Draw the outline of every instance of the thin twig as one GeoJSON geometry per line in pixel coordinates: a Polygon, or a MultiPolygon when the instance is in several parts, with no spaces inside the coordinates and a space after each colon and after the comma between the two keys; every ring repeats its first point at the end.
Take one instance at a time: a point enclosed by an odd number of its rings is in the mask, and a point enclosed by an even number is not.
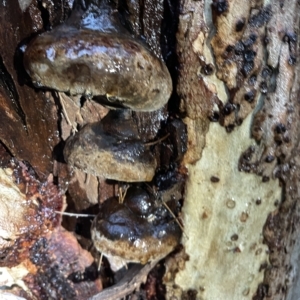
{"type": "Polygon", "coordinates": [[[98,265],[98,271],[100,271],[103,257],[103,253],[101,251],[101,253],[98,265]]]}
{"type": "Polygon", "coordinates": [[[122,204],[124,202],[127,192],[127,191],[129,187],[129,185],[126,185],[124,188],[124,193],[122,187],[119,187],[119,196],[118,194],[119,198],[118,196],[119,200],[118,198],[120,204],[122,204]]]}
{"type": "Polygon", "coordinates": [[[175,220],[177,224],[178,224],[184,235],[188,238],[188,237],[185,232],[183,227],[179,221],[178,219],[170,208],[166,203],[167,202],[162,202],[165,207],[169,212],[175,220]]]}
{"type": "Polygon", "coordinates": [[[54,211],[58,214],[69,216],[78,218],[79,217],[94,217],[97,215],[88,214],[84,214],[70,213],[66,212],[54,211]]]}
{"type": "Polygon", "coordinates": [[[60,92],[58,92],[58,96],[62,107],[64,116],[65,116],[67,123],[71,126],[73,131],[76,132],[77,132],[77,129],[75,125],[74,127],[74,125],[70,120],[66,111],[65,104],[64,106],[64,101],[63,97],[62,97],[60,92]]]}
{"type": "Polygon", "coordinates": [[[169,137],[170,133],[168,133],[168,134],[161,138],[155,141],[146,143],[143,145],[147,146],[151,146],[159,143],[169,137]]]}
{"type": "Polygon", "coordinates": [[[128,270],[128,271],[121,281],[109,288],[104,289],[103,291],[89,298],[88,300],[118,300],[125,297],[130,294],[135,290],[138,290],[141,284],[145,282],[148,274],[157,263],[157,260],[152,262],[145,265],[145,266],[137,264],[128,270]]]}

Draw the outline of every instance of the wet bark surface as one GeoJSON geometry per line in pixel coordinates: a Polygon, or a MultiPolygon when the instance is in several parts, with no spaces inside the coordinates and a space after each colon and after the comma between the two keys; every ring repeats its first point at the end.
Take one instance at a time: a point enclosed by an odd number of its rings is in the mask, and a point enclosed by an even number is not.
{"type": "MultiPolygon", "coordinates": [[[[25,40],[42,31],[44,26],[41,11],[37,2],[33,3],[23,13],[17,0],[6,4],[2,2],[1,7],[1,40],[6,42],[1,43],[1,141],[12,155],[18,158],[29,162],[41,178],[45,179],[51,171],[52,167],[52,154],[53,148],[58,142],[57,110],[55,104],[52,100],[47,97],[44,92],[38,92],[28,85],[28,77],[23,67],[22,56],[20,49],[25,40]]],[[[64,16],[59,16],[61,22],[64,16]]]]}

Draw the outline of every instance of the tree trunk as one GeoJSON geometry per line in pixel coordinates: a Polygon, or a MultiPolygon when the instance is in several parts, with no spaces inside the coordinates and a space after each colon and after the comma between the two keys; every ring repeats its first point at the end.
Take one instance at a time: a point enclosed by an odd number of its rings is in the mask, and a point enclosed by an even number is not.
{"type": "Polygon", "coordinates": [[[297,299],[297,275],[298,271],[297,254],[297,239],[299,227],[298,191],[297,183],[299,176],[298,156],[299,72],[299,51],[297,35],[299,28],[298,1],[280,2],[218,1],[204,2],[184,1],[181,6],[178,35],[178,53],[181,69],[177,89],[187,115],[188,132],[193,158],[188,160],[189,177],[187,183],[183,215],[186,234],[182,241],[189,259],[174,280],[182,290],[194,290],[198,299],[297,299]],[[214,123],[207,124],[207,114],[214,123]]]}
{"type": "MultiPolygon", "coordinates": [[[[113,19],[116,12],[121,16],[121,23],[138,39],[143,38],[150,51],[166,63],[173,81],[173,93],[166,108],[157,113],[133,114],[140,134],[148,137],[142,140],[155,140],[168,126],[160,128],[161,123],[168,124],[170,119],[182,119],[187,129],[187,150],[177,170],[187,169],[183,204],[180,216],[184,229],[180,246],[158,264],[153,263],[130,271],[116,286],[109,287],[113,277],[106,261],[104,271],[98,273],[91,238],[83,233],[90,231],[90,222],[78,221],[76,233],[81,245],[70,232],[75,231],[75,222],[63,218],[63,229],[58,211],[64,210],[66,196],[70,211],[81,212],[117,193],[115,185],[93,175],[88,180],[82,171],[70,172],[63,156],[65,141],[72,131],[88,123],[100,121],[108,110],[99,104],[87,101],[78,106],[65,95],[48,90],[35,89],[23,66],[23,50],[34,36],[64,23],[80,22],[72,1],[12,1],[2,2],[0,12],[0,162],[0,188],[2,213],[0,227],[1,272],[0,285],[5,287],[2,293],[10,293],[29,299],[89,299],[118,299],[127,295],[134,300],[133,291],[148,276],[145,285],[134,294],[146,299],[299,299],[299,197],[298,183],[300,178],[299,131],[299,1],[272,1],[221,0],[205,1],[183,0],[177,1],[112,1],[108,16],[113,19]]],[[[86,1],[84,10],[107,17],[107,11],[101,8],[101,1],[86,1]]]]}

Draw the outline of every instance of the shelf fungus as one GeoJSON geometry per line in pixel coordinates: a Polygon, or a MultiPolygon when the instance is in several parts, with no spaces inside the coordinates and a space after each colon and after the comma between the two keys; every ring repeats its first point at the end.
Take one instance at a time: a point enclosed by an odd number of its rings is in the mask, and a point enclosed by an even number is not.
{"type": "Polygon", "coordinates": [[[104,118],[103,122],[88,124],[80,130],[80,132],[68,139],[64,151],[64,156],[68,164],[85,172],[94,175],[120,181],[133,182],[151,181],[155,173],[157,163],[149,148],[139,139],[132,137],[132,131],[128,129],[123,131],[124,136],[119,135],[115,132],[112,132],[105,127],[106,123],[104,118]]]}
{"type": "MultiPolygon", "coordinates": [[[[160,110],[167,102],[172,92],[172,81],[167,68],[162,61],[147,49],[146,45],[130,36],[117,22],[106,30],[86,27],[87,22],[83,22],[83,16],[73,23],[76,13],[66,23],[57,27],[51,31],[42,33],[30,42],[27,46],[24,53],[24,65],[35,86],[48,88],[74,95],[82,95],[97,101],[104,105],[121,111],[150,112],[160,110]]],[[[150,148],[144,144],[145,140],[132,131],[129,137],[125,122],[123,128],[124,133],[105,130],[107,123],[103,119],[100,123],[88,124],[75,135],[68,138],[64,151],[64,157],[68,164],[85,172],[97,176],[120,181],[134,182],[151,181],[154,176],[157,164],[150,148]]],[[[99,9],[99,23],[115,22],[100,16],[112,10],[104,0],[99,9]]],[[[86,15],[88,21],[91,11],[86,15]]],[[[115,14],[108,13],[111,17],[115,14]]]]}
{"type": "Polygon", "coordinates": [[[106,96],[108,102],[137,111],[154,111],[165,105],[169,99],[172,91],[172,83],[170,75],[165,65],[140,42],[125,34],[109,33],[88,29],[78,29],[72,26],[62,25],[49,32],[43,33],[30,42],[24,53],[24,67],[37,87],[45,87],[68,93],[72,95],[83,95],[90,98],[94,96],[106,96]]]}
{"type": "Polygon", "coordinates": [[[145,264],[147,262],[161,259],[168,255],[179,244],[181,235],[181,230],[176,220],[165,207],[162,203],[157,201],[152,195],[142,188],[137,186],[132,186],[127,191],[125,198],[121,204],[117,198],[111,198],[104,202],[101,207],[101,211],[92,223],[91,232],[92,237],[95,247],[109,259],[116,259],[120,264],[116,269],[120,268],[125,262],[132,262],[145,264]]]}

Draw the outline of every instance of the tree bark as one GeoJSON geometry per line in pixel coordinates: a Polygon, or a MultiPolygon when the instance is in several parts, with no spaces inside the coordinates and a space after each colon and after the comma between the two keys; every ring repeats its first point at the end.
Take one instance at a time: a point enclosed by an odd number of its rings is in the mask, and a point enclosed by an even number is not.
{"type": "Polygon", "coordinates": [[[188,135],[191,140],[186,162],[189,170],[183,213],[185,232],[183,244],[189,258],[184,267],[175,277],[175,282],[185,291],[194,290],[197,299],[297,299],[297,280],[298,266],[296,259],[299,219],[297,179],[299,175],[298,155],[299,105],[297,100],[299,93],[299,42],[296,37],[299,29],[298,2],[228,1],[207,1],[203,2],[183,1],[181,5],[177,38],[180,69],[177,91],[182,101],[182,109],[187,113],[188,135]],[[213,122],[208,125],[207,116],[213,122]]]}
{"type": "MultiPolygon", "coordinates": [[[[152,271],[139,295],[147,299],[156,299],[160,296],[169,299],[280,299],[297,300],[299,296],[299,193],[298,184],[300,176],[299,143],[299,69],[299,1],[193,0],[167,1],[119,1],[112,2],[121,16],[123,24],[137,38],[142,38],[154,54],[165,61],[173,80],[173,93],[168,105],[168,113],[161,111],[165,121],[167,115],[183,119],[188,131],[188,148],[181,163],[188,171],[181,217],[184,229],[180,248],[170,255],[152,271]]],[[[54,212],[62,209],[65,193],[76,211],[80,211],[115,194],[115,186],[95,177],[88,181],[83,173],[70,175],[63,158],[63,144],[73,127],[67,121],[58,97],[52,91],[35,89],[23,66],[22,48],[37,34],[67,21],[72,10],[72,1],[14,1],[2,1],[0,8],[0,161],[0,183],[1,205],[4,212],[0,226],[1,272],[0,285],[15,288],[4,291],[29,299],[41,299],[45,297],[86,299],[93,296],[102,300],[100,292],[106,281],[100,282],[91,253],[82,249],[91,245],[90,239],[81,237],[81,247],[71,234],[60,226],[61,218],[54,212]],[[5,226],[15,218],[19,220],[12,229],[5,226]],[[64,263],[64,253],[69,248],[74,250],[64,263]],[[67,244],[59,243],[63,236],[67,244]]],[[[97,105],[97,112],[87,103],[80,109],[65,97],[72,124],[82,125],[102,118],[106,110],[97,105]]],[[[135,116],[144,133],[155,137],[159,129],[151,124],[151,119],[158,123],[160,119],[152,113],[145,122],[142,115],[135,116]],[[153,129],[147,131],[147,123],[153,129]]],[[[147,266],[139,274],[125,282],[141,282],[152,267],[147,266]]],[[[64,221],[63,225],[71,232],[75,225],[64,221]]],[[[114,287],[106,291],[114,300],[114,287]]],[[[115,298],[123,290],[117,284],[115,298]]],[[[85,224],[84,230],[89,231],[90,224],[85,224]]],[[[98,1],[86,1],[88,6],[98,1]]]]}

